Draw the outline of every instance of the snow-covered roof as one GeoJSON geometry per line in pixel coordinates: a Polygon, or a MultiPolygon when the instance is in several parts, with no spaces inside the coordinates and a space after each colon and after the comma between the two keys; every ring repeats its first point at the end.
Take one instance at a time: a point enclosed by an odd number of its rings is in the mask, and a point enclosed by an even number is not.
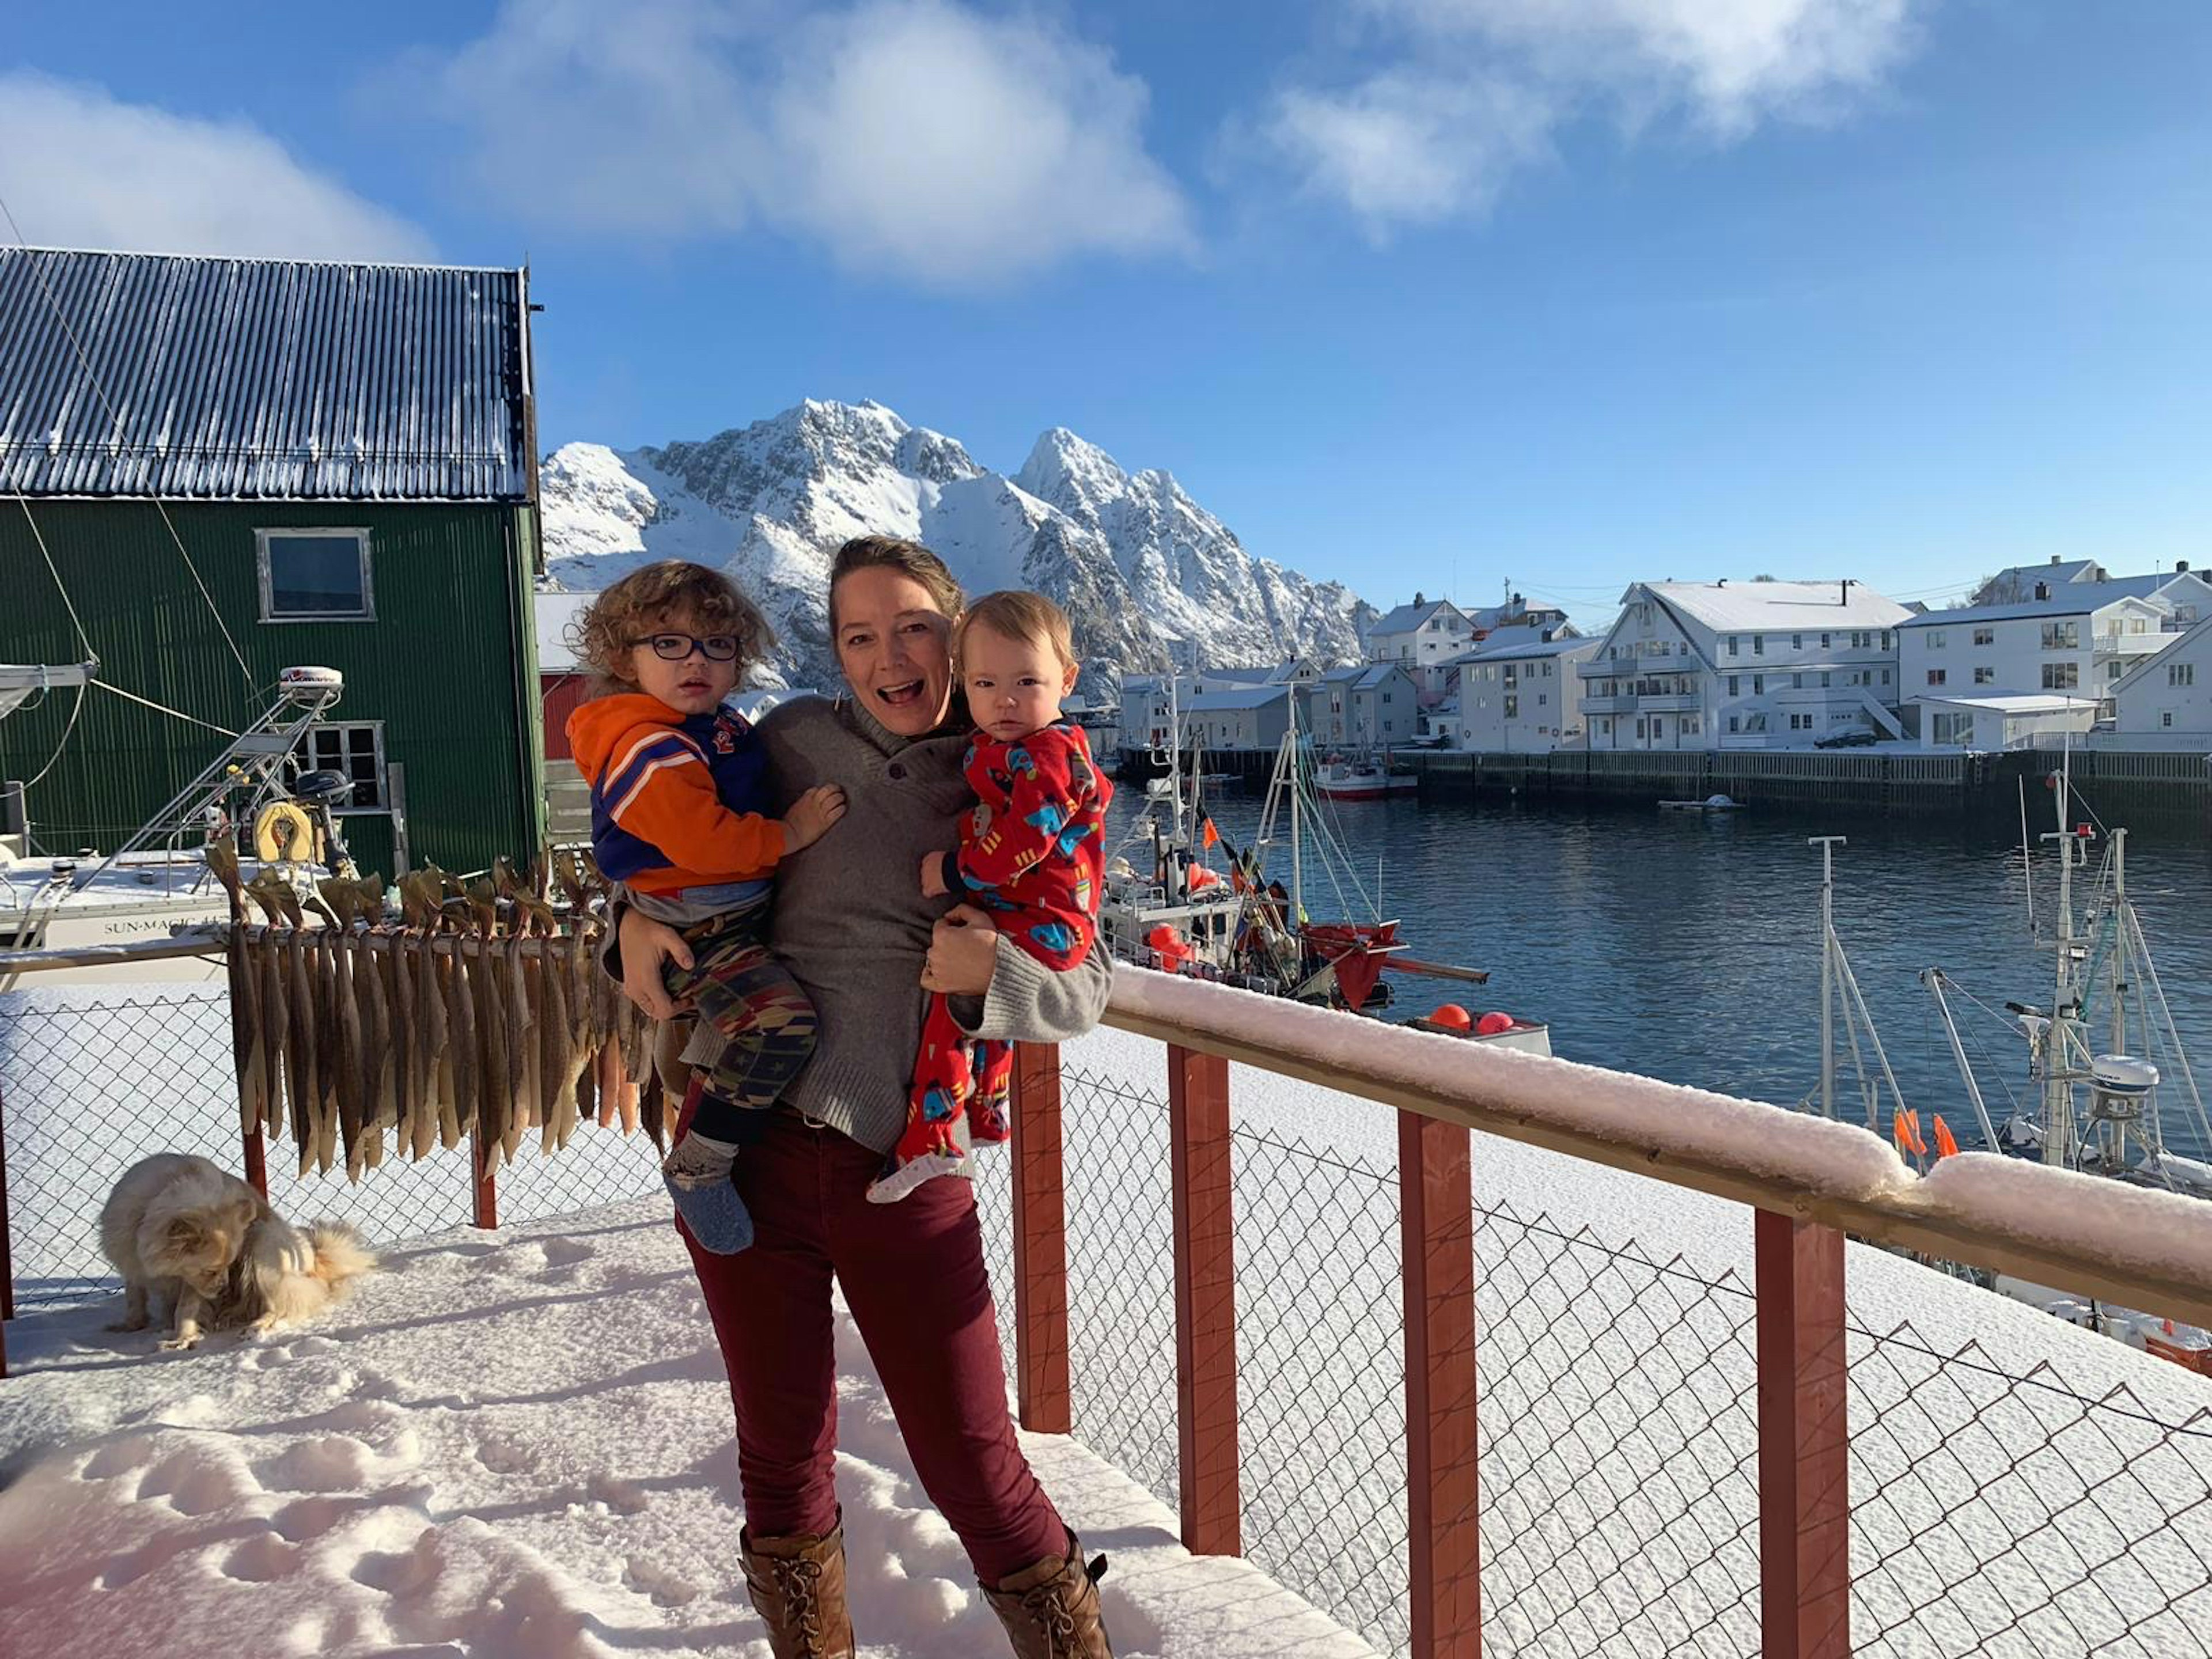
{"type": "Polygon", "coordinates": [[[1288,696],[1288,688],[1278,684],[1249,689],[1202,693],[1180,705],[1187,712],[1236,711],[1261,708],[1279,702],[1288,696]]]}
{"type": "Polygon", "coordinates": [[[2098,700],[2051,692],[2002,693],[1982,696],[1929,694],[1913,698],[1914,702],[2015,715],[2061,713],[2075,710],[2095,710],[2098,700]]]}
{"type": "Polygon", "coordinates": [[[1403,674],[1403,669],[1395,663],[1346,665],[1326,672],[1318,677],[1319,683],[1340,685],[1349,685],[1357,690],[1375,689],[1395,674],[1403,674]]]}
{"type": "Polygon", "coordinates": [[[2064,561],[2055,557],[2046,564],[2014,566],[2002,569],[1978,587],[1970,603],[1992,602],[2009,602],[1996,596],[2032,592],[2034,582],[2055,583],[2106,580],[2106,572],[2093,558],[2064,561]]]}
{"type": "Polygon", "coordinates": [[[1449,610],[1463,622],[1468,620],[1464,613],[1446,599],[1399,605],[1368,629],[1370,638],[1379,635],[1410,632],[1425,626],[1430,618],[1440,611],[1449,610]]]}
{"type": "Polygon", "coordinates": [[[1905,607],[1856,580],[1828,581],[1646,582],[1630,588],[1622,603],[1634,603],[1638,587],[1707,628],[1718,632],[1894,628],[1910,614],[1905,607]]]}
{"type": "Polygon", "coordinates": [[[1544,640],[1532,629],[1525,638],[1516,636],[1517,631],[1489,639],[1474,649],[1453,659],[1447,665],[1478,662],[1553,658],[1562,656],[1580,649],[1595,653],[1601,641],[1577,635],[1544,640]]]}
{"type": "Polygon", "coordinates": [[[1237,667],[1204,670],[1202,678],[1254,685],[1275,684],[1284,676],[1284,668],[1279,666],[1237,667]]]}
{"type": "Polygon", "coordinates": [[[1963,606],[1923,613],[1897,625],[1903,628],[1971,624],[2037,617],[2083,616],[2129,599],[2150,600],[2160,589],[2180,579],[2170,573],[2110,580],[2104,582],[2073,581],[2054,585],[2046,598],[2001,605],[1963,606]]]}
{"type": "Polygon", "coordinates": [[[1542,604],[1530,604],[1523,602],[1480,608],[1468,614],[1471,623],[1477,630],[1493,630],[1503,627],[1528,625],[1527,620],[1530,616],[1565,617],[1565,611],[1559,606],[1542,604]]]}

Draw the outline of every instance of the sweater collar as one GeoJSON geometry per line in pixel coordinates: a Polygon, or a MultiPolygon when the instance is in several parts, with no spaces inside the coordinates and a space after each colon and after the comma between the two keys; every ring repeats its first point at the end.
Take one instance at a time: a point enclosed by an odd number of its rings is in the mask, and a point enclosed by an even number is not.
{"type": "Polygon", "coordinates": [[[885,757],[896,755],[915,744],[966,734],[969,727],[964,701],[957,689],[945,720],[936,728],[915,737],[895,733],[881,724],[857,697],[848,692],[839,696],[836,701],[846,712],[854,731],[885,757]]]}

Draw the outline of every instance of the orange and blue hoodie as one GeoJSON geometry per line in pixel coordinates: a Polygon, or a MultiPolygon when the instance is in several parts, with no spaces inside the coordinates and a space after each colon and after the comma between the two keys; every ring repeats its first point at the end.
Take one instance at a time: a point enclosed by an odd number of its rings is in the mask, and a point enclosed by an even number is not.
{"type": "Polygon", "coordinates": [[[764,880],[784,852],[784,826],[764,812],[765,756],[748,721],[728,709],[688,717],[643,693],[624,693],[584,702],[566,725],[572,752],[591,789],[593,854],[604,874],[640,894],[673,897],[686,890],[764,880]]]}

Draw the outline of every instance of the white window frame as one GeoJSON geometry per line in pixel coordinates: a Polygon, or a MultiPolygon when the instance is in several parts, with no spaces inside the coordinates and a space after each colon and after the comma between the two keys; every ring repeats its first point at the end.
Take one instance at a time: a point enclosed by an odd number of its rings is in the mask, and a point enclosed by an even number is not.
{"type": "Polygon", "coordinates": [[[354,802],[335,810],[335,816],[383,816],[392,811],[389,772],[385,749],[385,722],[380,720],[338,721],[320,720],[307,727],[294,756],[301,773],[319,769],[337,769],[351,780],[350,768],[344,763],[346,744],[340,743],[340,764],[329,768],[318,767],[313,751],[313,739],[319,733],[343,735],[364,729],[370,733],[374,754],[374,786],[378,799],[374,804],[362,805],[354,802]]]}
{"type": "Polygon", "coordinates": [[[270,526],[254,530],[260,619],[264,624],[281,625],[375,621],[371,534],[368,527],[270,526]],[[359,549],[363,609],[357,611],[279,614],[273,613],[273,587],[270,549],[270,538],[290,539],[354,539],[359,549]]]}

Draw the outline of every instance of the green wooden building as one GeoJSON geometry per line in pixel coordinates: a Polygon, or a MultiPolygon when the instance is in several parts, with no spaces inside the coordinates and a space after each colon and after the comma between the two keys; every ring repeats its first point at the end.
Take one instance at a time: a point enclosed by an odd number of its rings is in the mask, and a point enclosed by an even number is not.
{"type": "Polygon", "coordinates": [[[459,872],[534,851],[543,830],[543,754],[531,596],[539,555],[526,270],[319,264],[0,247],[0,663],[100,663],[94,686],[53,692],[0,723],[0,780],[21,781],[33,844],[54,854],[117,847],[263,708],[283,667],[313,664],[342,671],[346,690],[301,762],[346,771],[356,786],[342,826],[362,869],[386,874],[429,860],[459,872]]]}

